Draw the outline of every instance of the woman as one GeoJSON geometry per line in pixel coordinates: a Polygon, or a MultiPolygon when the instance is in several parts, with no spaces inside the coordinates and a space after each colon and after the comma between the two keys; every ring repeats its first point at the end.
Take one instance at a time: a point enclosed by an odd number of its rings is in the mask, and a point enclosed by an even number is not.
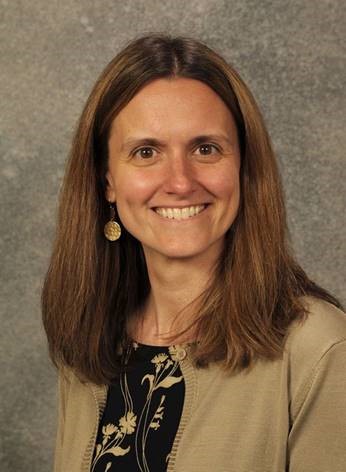
{"type": "Polygon", "coordinates": [[[346,380],[344,365],[346,350],[346,319],[336,299],[311,281],[293,258],[286,239],[286,222],[282,191],[275,158],[262,118],[252,95],[237,73],[216,53],[193,39],[152,34],[133,41],[106,67],[90,95],[76,130],[61,197],[57,237],[43,292],[43,317],[53,361],[59,368],[60,403],[55,465],[55,471],[211,471],[333,472],[345,470],[346,380]]]}

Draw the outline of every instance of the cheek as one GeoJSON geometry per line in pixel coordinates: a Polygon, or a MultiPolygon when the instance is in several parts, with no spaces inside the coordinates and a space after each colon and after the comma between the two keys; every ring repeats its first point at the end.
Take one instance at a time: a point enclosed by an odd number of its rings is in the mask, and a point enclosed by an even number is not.
{"type": "Polygon", "coordinates": [[[239,173],[238,169],[233,167],[224,170],[224,172],[216,174],[213,179],[213,189],[211,188],[219,203],[218,206],[218,215],[226,229],[232,224],[238,212],[240,201],[240,186],[239,173]]]}
{"type": "Polygon", "coordinates": [[[116,202],[117,213],[122,224],[134,237],[139,238],[140,234],[139,230],[146,222],[147,214],[146,209],[147,203],[151,194],[148,190],[148,186],[143,182],[142,182],[137,179],[124,179],[118,183],[118,196],[116,202]]]}
{"type": "Polygon", "coordinates": [[[118,174],[118,178],[116,183],[117,193],[117,206],[119,207],[119,211],[126,208],[140,206],[146,203],[152,195],[154,188],[154,183],[152,178],[144,173],[139,174],[137,173],[125,173],[121,174],[118,174]]]}
{"type": "Polygon", "coordinates": [[[232,165],[233,166],[226,166],[222,169],[219,169],[216,173],[210,172],[206,177],[206,182],[208,182],[207,186],[211,192],[219,198],[227,200],[228,199],[239,199],[239,190],[240,186],[239,181],[239,171],[236,167],[232,165]]]}

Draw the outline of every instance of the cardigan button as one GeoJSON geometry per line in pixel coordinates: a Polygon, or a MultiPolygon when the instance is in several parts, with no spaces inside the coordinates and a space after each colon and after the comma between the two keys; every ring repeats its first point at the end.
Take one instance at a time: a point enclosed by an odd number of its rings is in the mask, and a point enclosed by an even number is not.
{"type": "Polygon", "coordinates": [[[178,347],[175,355],[178,360],[181,361],[185,358],[187,354],[185,349],[181,347],[179,347],[179,349],[178,347]]]}

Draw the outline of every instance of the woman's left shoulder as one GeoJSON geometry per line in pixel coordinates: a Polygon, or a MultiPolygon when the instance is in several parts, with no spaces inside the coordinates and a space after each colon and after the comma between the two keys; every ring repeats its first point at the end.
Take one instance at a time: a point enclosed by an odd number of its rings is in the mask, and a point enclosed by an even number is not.
{"type": "Polygon", "coordinates": [[[291,342],[307,345],[313,344],[317,341],[319,345],[329,344],[341,340],[346,340],[346,314],[340,309],[328,302],[314,297],[306,296],[302,300],[307,313],[304,320],[293,323],[290,332],[291,342]]]}
{"type": "Polygon", "coordinates": [[[312,297],[304,297],[303,301],[307,313],[304,320],[293,322],[288,335],[286,345],[286,350],[289,354],[292,363],[297,366],[301,366],[311,363],[311,366],[321,360],[325,354],[339,346],[344,350],[346,346],[346,315],[343,311],[331,304],[323,300],[312,297]]]}
{"type": "MultiPolygon", "coordinates": [[[[311,297],[304,297],[304,301],[307,311],[307,317],[302,321],[292,323],[286,342],[284,357],[289,380],[290,409],[292,421],[296,421],[298,417],[302,419],[303,423],[310,410],[310,415],[316,414],[316,418],[332,418],[337,415],[339,423],[344,422],[346,378],[345,364],[346,360],[346,317],[345,313],[330,303],[311,297]],[[329,405],[333,405],[331,410],[329,405]]],[[[307,422],[304,427],[298,422],[297,432],[300,426],[303,432],[309,426],[307,422]]],[[[330,420],[326,422],[326,430],[330,429],[330,420]]],[[[340,425],[336,426],[337,421],[333,420],[335,424],[335,431],[340,425]]],[[[324,428],[322,422],[320,429],[324,428]]]]}

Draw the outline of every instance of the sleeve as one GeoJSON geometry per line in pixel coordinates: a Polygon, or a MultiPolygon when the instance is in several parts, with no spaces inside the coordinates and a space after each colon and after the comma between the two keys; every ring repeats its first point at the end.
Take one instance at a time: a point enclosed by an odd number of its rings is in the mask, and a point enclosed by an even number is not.
{"type": "Polygon", "coordinates": [[[346,472],[346,339],[334,344],[326,351],[313,370],[311,375],[305,384],[300,396],[300,403],[289,434],[288,447],[289,472],[346,472]]]}
{"type": "Polygon", "coordinates": [[[60,370],[58,377],[58,409],[57,428],[55,445],[54,462],[54,472],[63,472],[62,467],[62,460],[63,438],[65,419],[66,404],[68,392],[68,388],[69,384],[66,374],[63,370],[60,370]]]}

